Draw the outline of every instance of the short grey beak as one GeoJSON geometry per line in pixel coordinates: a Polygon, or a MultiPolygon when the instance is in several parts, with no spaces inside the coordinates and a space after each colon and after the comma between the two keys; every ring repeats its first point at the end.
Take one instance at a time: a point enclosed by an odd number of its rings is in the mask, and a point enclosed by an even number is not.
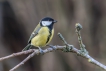
{"type": "Polygon", "coordinates": [[[58,21],[55,20],[52,22],[56,23],[58,21]]]}

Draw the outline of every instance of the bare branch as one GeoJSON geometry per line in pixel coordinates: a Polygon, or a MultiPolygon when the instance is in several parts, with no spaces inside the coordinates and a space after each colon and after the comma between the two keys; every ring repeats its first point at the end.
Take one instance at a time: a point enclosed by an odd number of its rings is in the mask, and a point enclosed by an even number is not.
{"type": "MultiPolygon", "coordinates": [[[[25,54],[31,53],[33,54],[31,54],[25,59],[20,63],[10,70],[11,71],[13,71],[22,65],[28,60],[34,56],[35,55],[39,55],[40,54],[39,50],[31,49],[26,51],[15,53],[11,55],[1,58],[0,59],[3,59],[1,60],[5,59],[17,56],[25,54]]],[[[81,50],[76,49],[73,45],[69,45],[70,51],[71,52],[76,53],[76,54],[88,59],[88,62],[90,62],[106,70],[106,66],[92,58],[90,55],[82,55],[80,51],[81,50]]],[[[63,49],[67,47],[65,46],[57,46],[59,45],[53,47],[55,47],[55,50],[61,50],[61,51],[65,50],[63,49]]],[[[43,49],[44,54],[49,52],[53,52],[54,50],[53,48],[48,48],[44,50],[43,49]]]]}
{"type": "MultiPolygon", "coordinates": [[[[31,49],[29,50],[33,50],[35,51],[31,54],[25,59],[13,68],[9,71],[14,71],[16,69],[21,66],[27,61],[35,55],[37,55],[41,54],[39,50],[31,49]]],[[[44,50],[43,51],[44,54],[50,52],[54,50],[61,50],[66,46],[52,46],[56,49],[50,48],[48,48],[44,50]]],[[[27,49],[27,51],[28,51],[28,50],[27,49]]],[[[16,52],[16,54],[17,54],[17,53],[16,52]]]]}
{"type": "MultiPolygon", "coordinates": [[[[73,45],[69,45],[70,50],[71,48],[70,52],[76,53],[78,55],[88,59],[88,62],[90,62],[104,69],[105,70],[106,70],[106,66],[94,59],[89,55],[88,54],[86,55],[82,55],[80,50],[76,49],[73,45]]],[[[41,54],[39,50],[37,50],[33,49],[35,51],[31,54],[25,59],[20,63],[10,70],[11,71],[13,71],[22,65],[31,58],[35,55],[37,55],[41,54]]],[[[55,50],[61,50],[61,51],[65,50],[63,49],[67,47],[65,46],[54,46],[55,48],[55,50]]],[[[44,54],[49,52],[53,52],[54,50],[53,48],[48,48],[44,50],[43,49],[44,54]]],[[[27,49],[26,53],[28,51],[27,49]]],[[[17,54],[17,53],[16,52],[16,54],[17,54]]],[[[31,49],[31,50],[32,50],[32,49],[31,49]]]]}
{"type": "MultiPolygon", "coordinates": [[[[48,48],[44,50],[43,49],[44,54],[49,52],[53,52],[55,50],[59,50],[67,52],[71,52],[77,54],[79,56],[81,56],[87,59],[88,61],[89,62],[96,65],[105,70],[106,70],[106,66],[96,60],[90,56],[85,48],[86,47],[82,45],[84,45],[82,41],[80,31],[82,28],[82,26],[81,25],[77,23],[76,26],[76,32],[78,36],[78,40],[80,45],[81,50],[79,50],[72,45],[68,44],[64,38],[59,32],[58,35],[62,41],[64,45],[65,43],[65,46],[57,46],[59,45],[53,46],[49,46],[52,48],[48,48]]],[[[9,71],[14,71],[16,69],[21,66],[27,61],[35,55],[37,55],[41,54],[39,50],[34,49],[30,49],[30,50],[20,52],[11,54],[11,55],[0,58],[0,61],[2,61],[9,58],[21,55],[25,54],[29,54],[30,55],[21,62],[9,71]]]]}
{"type": "MultiPolygon", "coordinates": [[[[81,48],[83,49],[81,50],[76,49],[73,45],[70,45],[66,42],[63,36],[59,33],[59,36],[65,45],[69,45],[67,46],[64,48],[68,47],[70,49],[70,53],[71,52],[77,53],[76,54],[88,59],[88,62],[90,62],[104,69],[105,70],[106,70],[106,66],[96,60],[90,56],[85,48],[85,46],[81,48]],[[85,51],[82,51],[83,50],[85,51]]],[[[82,43],[81,42],[81,45],[85,45],[82,43]]],[[[82,39],[79,40],[82,42],[82,40],[82,39]]],[[[78,36],[81,37],[81,35],[78,36]]],[[[68,49],[68,51],[69,51],[69,50],[68,49]]]]}
{"type": "Polygon", "coordinates": [[[21,55],[26,54],[28,54],[34,52],[34,51],[35,50],[31,49],[26,51],[15,53],[14,53],[10,55],[3,57],[0,58],[0,61],[2,61],[9,58],[21,55]]]}

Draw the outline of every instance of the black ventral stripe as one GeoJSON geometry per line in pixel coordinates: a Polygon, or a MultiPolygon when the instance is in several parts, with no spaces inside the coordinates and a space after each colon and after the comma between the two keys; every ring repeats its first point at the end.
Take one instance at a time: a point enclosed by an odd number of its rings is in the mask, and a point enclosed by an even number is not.
{"type": "Polygon", "coordinates": [[[50,29],[49,33],[50,33],[47,39],[46,43],[48,43],[52,34],[52,31],[50,29]]]}
{"type": "Polygon", "coordinates": [[[53,24],[52,23],[49,27],[48,25],[49,31],[49,35],[47,39],[46,43],[48,43],[52,35],[53,24]]]}

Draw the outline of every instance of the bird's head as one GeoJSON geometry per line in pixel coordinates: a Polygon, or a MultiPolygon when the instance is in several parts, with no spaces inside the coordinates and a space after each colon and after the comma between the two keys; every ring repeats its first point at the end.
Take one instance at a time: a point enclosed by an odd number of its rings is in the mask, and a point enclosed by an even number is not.
{"type": "Polygon", "coordinates": [[[49,17],[47,17],[43,18],[40,22],[41,26],[53,26],[53,24],[57,22],[57,21],[49,17]]]}

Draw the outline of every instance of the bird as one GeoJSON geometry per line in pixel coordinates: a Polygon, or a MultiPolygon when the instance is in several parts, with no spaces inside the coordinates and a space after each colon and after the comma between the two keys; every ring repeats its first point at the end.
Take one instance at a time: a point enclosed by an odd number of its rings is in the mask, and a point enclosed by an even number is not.
{"type": "Polygon", "coordinates": [[[57,21],[50,17],[43,17],[45,18],[41,19],[39,23],[34,30],[31,35],[28,41],[28,42],[27,46],[21,51],[29,50],[32,46],[37,47],[38,47],[40,52],[43,53],[43,50],[40,48],[44,47],[49,44],[49,43],[52,39],[54,34],[54,26],[53,28],[54,24],[54,23],[58,22],[57,21]]]}

